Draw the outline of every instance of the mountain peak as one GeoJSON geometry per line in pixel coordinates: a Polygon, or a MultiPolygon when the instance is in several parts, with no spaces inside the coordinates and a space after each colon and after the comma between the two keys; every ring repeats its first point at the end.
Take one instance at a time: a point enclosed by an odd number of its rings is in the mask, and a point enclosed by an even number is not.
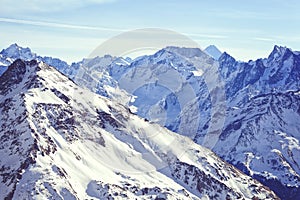
{"type": "Polygon", "coordinates": [[[28,61],[36,58],[36,54],[34,53],[32,53],[31,49],[27,47],[25,48],[22,47],[15,43],[13,44],[12,44],[7,48],[2,50],[0,53],[1,54],[12,59],[19,59],[17,58],[28,61]]]}
{"type": "Polygon", "coordinates": [[[273,49],[274,52],[277,52],[282,54],[285,53],[285,52],[288,48],[285,46],[281,46],[275,45],[273,49]]]}
{"type": "Polygon", "coordinates": [[[236,62],[236,61],[231,55],[226,52],[225,52],[221,54],[218,60],[220,61],[224,60],[222,61],[229,60],[231,61],[229,62],[236,62]]]}
{"type": "Polygon", "coordinates": [[[27,47],[25,48],[20,46],[16,43],[12,44],[8,47],[0,52],[0,75],[2,75],[8,67],[10,65],[15,61],[18,59],[22,59],[23,61],[21,62],[35,60],[39,62],[40,61],[41,61],[51,66],[53,66],[61,72],[66,73],[65,69],[66,70],[72,70],[68,64],[64,61],[60,60],[60,59],[47,56],[41,56],[37,55],[31,51],[31,49],[27,47]]]}
{"type": "Polygon", "coordinates": [[[2,50],[1,53],[3,52],[7,52],[7,53],[11,52],[20,51],[22,49],[30,49],[27,47],[28,48],[24,48],[20,46],[16,43],[11,44],[8,48],[7,46],[7,48],[2,50]]]}
{"type": "Polygon", "coordinates": [[[271,53],[268,58],[269,59],[273,60],[274,59],[278,58],[282,56],[287,52],[291,52],[291,49],[290,49],[286,47],[275,45],[271,53]]]}
{"type": "Polygon", "coordinates": [[[34,72],[39,70],[38,69],[39,63],[35,60],[28,61],[24,61],[20,59],[16,59],[0,77],[0,93],[1,95],[5,95],[9,92],[10,92],[12,87],[16,87],[15,86],[23,81],[25,76],[31,77],[35,77],[34,72]]]}
{"type": "Polygon", "coordinates": [[[204,52],[211,56],[212,57],[216,60],[218,60],[222,53],[215,45],[210,45],[204,49],[204,52]]]}
{"type": "Polygon", "coordinates": [[[10,45],[7,49],[16,49],[23,48],[16,43],[14,43],[10,45]]]}

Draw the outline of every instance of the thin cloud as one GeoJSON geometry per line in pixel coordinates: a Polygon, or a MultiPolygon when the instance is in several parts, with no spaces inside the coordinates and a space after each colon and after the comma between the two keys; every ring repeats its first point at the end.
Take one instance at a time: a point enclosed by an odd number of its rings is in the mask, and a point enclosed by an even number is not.
{"type": "Polygon", "coordinates": [[[290,36],[280,36],[264,37],[256,37],[252,39],[259,41],[272,42],[284,42],[282,43],[291,42],[298,42],[300,41],[300,37],[298,36],[292,35],[288,35],[290,36]]]}
{"type": "Polygon", "coordinates": [[[225,35],[209,34],[204,34],[190,33],[184,33],[185,35],[193,37],[207,38],[216,39],[222,39],[229,38],[225,35]]]}
{"type": "Polygon", "coordinates": [[[261,37],[257,37],[253,39],[255,40],[268,42],[275,42],[276,40],[272,38],[265,38],[261,37]]]}
{"type": "MultiPolygon", "coordinates": [[[[81,25],[77,25],[61,23],[51,22],[40,21],[32,20],[15,19],[11,18],[1,18],[0,16],[0,22],[18,24],[29,25],[46,27],[55,28],[73,29],[84,30],[99,31],[103,31],[122,32],[128,31],[131,29],[121,29],[106,27],[93,26],[81,25]]],[[[224,39],[228,37],[224,35],[209,34],[193,33],[192,33],[181,33],[183,34],[192,37],[206,38],[215,39],[224,39]]]]}
{"type": "Polygon", "coordinates": [[[58,11],[62,11],[66,9],[73,9],[83,7],[90,5],[96,5],[115,2],[115,0],[84,0],[86,1],[78,0],[66,0],[62,1],[44,0],[43,1],[35,0],[27,1],[29,0],[2,0],[1,6],[0,9],[1,13],[9,13],[13,12],[16,13],[21,13],[26,12],[24,13],[33,12],[37,12],[50,13],[58,11]]]}
{"type": "Polygon", "coordinates": [[[300,36],[296,35],[290,35],[285,37],[283,36],[276,36],[275,38],[278,40],[282,41],[295,42],[300,42],[300,36]]]}
{"type": "Polygon", "coordinates": [[[9,18],[1,18],[0,16],[0,22],[10,23],[17,24],[30,25],[47,27],[56,28],[74,29],[87,30],[107,31],[116,31],[114,32],[128,31],[128,30],[112,28],[104,27],[89,26],[83,25],[76,25],[60,23],[53,22],[49,22],[30,20],[15,19],[9,18]]]}

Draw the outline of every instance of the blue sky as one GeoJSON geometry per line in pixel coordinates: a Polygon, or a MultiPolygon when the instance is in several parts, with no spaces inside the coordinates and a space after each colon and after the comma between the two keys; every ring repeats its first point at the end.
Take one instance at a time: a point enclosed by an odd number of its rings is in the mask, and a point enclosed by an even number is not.
{"type": "Polygon", "coordinates": [[[300,50],[300,14],[299,10],[300,4],[298,0],[255,0],[249,1],[231,0],[223,1],[219,0],[199,1],[143,0],[67,0],[61,2],[52,0],[45,0],[41,1],[35,0],[1,0],[0,15],[0,48],[5,48],[12,43],[17,43],[25,47],[29,47],[38,54],[59,57],[69,62],[78,61],[87,56],[98,46],[106,40],[125,31],[141,28],[158,28],[169,29],[185,35],[196,41],[203,49],[210,44],[214,44],[224,51],[241,60],[255,59],[261,57],[266,57],[270,52],[275,44],[289,47],[295,50],[300,50]]]}

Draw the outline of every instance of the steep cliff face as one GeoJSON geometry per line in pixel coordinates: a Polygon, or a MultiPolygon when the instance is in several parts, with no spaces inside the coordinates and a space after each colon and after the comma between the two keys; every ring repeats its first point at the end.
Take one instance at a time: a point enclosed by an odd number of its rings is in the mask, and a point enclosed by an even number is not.
{"type": "Polygon", "coordinates": [[[229,106],[226,116],[226,122],[218,144],[213,149],[218,155],[272,188],[283,199],[294,199],[298,197],[300,193],[299,184],[299,133],[300,129],[299,124],[299,91],[300,77],[299,75],[300,57],[298,52],[294,52],[288,48],[275,46],[268,58],[246,63],[241,63],[237,62],[227,54],[223,54],[220,58],[220,71],[225,80],[226,84],[227,101],[229,106]]]}
{"type": "Polygon", "coordinates": [[[213,150],[223,158],[233,164],[246,173],[256,178],[271,188],[286,199],[296,199],[299,195],[299,190],[300,170],[299,166],[300,162],[299,132],[300,128],[299,118],[300,118],[299,108],[300,95],[299,91],[295,92],[292,91],[284,93],[272,93],[257,96],[253,98],[246,104],[238,108],[228,111],[229,116],[219,140],[213,150]]]}

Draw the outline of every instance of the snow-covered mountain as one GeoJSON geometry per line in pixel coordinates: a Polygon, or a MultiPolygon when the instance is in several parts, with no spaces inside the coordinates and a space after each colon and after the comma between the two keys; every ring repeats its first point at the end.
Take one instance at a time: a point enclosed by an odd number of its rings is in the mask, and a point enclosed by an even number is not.
{"type": "Polygon", "coordinates": [[[222,54],[222,52],[214,45],[211,45],[207,46],[204,50],[205,54],[206,53],[215,59],[218,60],[219,58],[222,54]]]}
{"type": "MultiPolygon", "coordinates": [[[[53,66],[62,73],[66,75],[78,84],[89,89],[94,92],[103,96],[115,96],[115,92],[114,91],[117,86],[116,80],[109,75],[109,71],[113,70],[115,74],[118,73],[123,74],[121,66],[125,66],[129,64],[132,60],[129,58],[118,58],[107,55],[103,57],[98,57],[91,59],[84,59],[79,62],[75,62],[70,65],[64,61],[57,58],[46,56],[40,56],[33,52],[28,48],[23,48],[16,44],[11,44],[8,48],[4,49],[0,52],[0,75],[4,73],[8,66],[18,59],[29,61],[33,59],[44,62],[48,65],[53,66]],[[107,68],[110,66],[114,66],[114,69],[107,68]]],[[[119,90],[117,93],[119,95],[123,93],[122,98],[129,95],[119,90]]]]}
{"type": "Polygon", "coordinates": [[[231,165],[221,160],[211,151],[194,143],[188,138],[169,131],[161,126],[147,121],[133,114],[123,105],[79,87],[55,69],[40,61],[24,61],[17,58],[8,68],[0,78],[0,150],[1,154],[0,165],[1,172],[0,199],[7,199],[176,199],[277,199],[276,195],[266,187],[237,170],[231,165]]]}
{"type": "MultiPolygon", "coordinates": [[[[283,199],[296,199],[300,196],[299,169],[300,160],[299,156],[299,102],[298,98],[300,86],[300,54],[288,48],[275,46],[268,58],[245,62],[237,61],[227,53],[223,53],[218,60],[212,58],[199,49],[171,47],[164,48],[153,55],[139,57],[135,60],[113,57],[109,55],[92,59],[85,59],[78,63],[62,65],[63,61],[55,63],[51,57],[47,63],[51,64],[78,84],[94,92],[110,98],[129,108],[133,112],[142,117],[162,125],[173,131],[189,137],[199,144],[209,147],[221,157],[241,170],[262,182],[273,190],[283,199]]],[[[45,59],[45,57],[36,56],[37,60],[45,59]]],[[[16,59],[3,56],[7,59],[12,61],[16,59]]]]}
{"type": "Polygon", "coordinates": [[[222,54],[219,60],[220,66],[220,73],[226,83],[226,92],[228,97],[231,98],[230,103],[233,104],[237,104],[243,98],[246,102],[249,98],[260,94],[264,94],[277,91],[279,92],[283,92],[291,90],[298,90],[300,87],[300,56],[297,52],[293,52],[290,48],[275,46],[268,58],[263,59],[259,59],[255,61],[249,61],[248,63],[242,62],[237,62],[236,60],[226,53],[222,54]]]}
{"type": "Polygon", "coordinates": [[[217,154],[240,169],[254,177],[272,189],[283,199],[298,199],[300,195],[300,150],[299,140],[300,126],[299,98],[300,82],[300,76],[299,72],[300,62],[300,58],[299,54],[286,47],[275,46],[268,58],[260,59],[246,63],[237,62],[232,57],[225,53],[219,58],[220,66],[220,72],[226,83],[227,104],[229,108],[227,110],[225,126],[218,142],[213,149],[217,154]]]}
{"type": "Polygon", "coordinates": [[[42,61],[52,66],[55,66],[58,70],[62,72],[66,69],[69,69],[69,65],[66,62],[59,59],[46,56],[43,57],[38,55],[37,54],[32,52],[30,48],[24,48],[16,44],[11,44],[8,48],[4,49],[0,52],[0,76],[6,70],[8,66],[14,62],[15,60],[20,59],[27,61],[34,59],[38,61],[42,61]]]}
{"type": "MultiPolygon", "coordinates": [[[[280,111],[285,110],[283,115],[276,111],[264,114],[271,117],[262,120],[258,117],[263,109],[260,105],[255,108],[251,107],[253,99],[271,95],[279,97],[281,93],[286,94],[297,93],[300,88],[299,62],[300,58],[298,53],[284,47],[275,46],[269,57],[246,63],[237,61],[228,54],[224,52],[217,62],[208,58],[198,49],[170,47],[161,50],[153,55],[141,57],[127,65],[122,66],[123,74],[116,76],[112,71],[108,74],[115,79],[120,87],[136,97],[128,104],[137,107],[137,114],[149,120],[157,122],[174,131],[190,137],[198,143],[211,147],[220,156],[241,169],[245,171],[246,157],[250,152],[258,158],[270,163],[266,164],[249,164],[250,174],[270,187],[283,199],[294,199],[298,197],[300,189],[299,178],[299,170],[298,166],[300,159],[294,156],[287,156],[286,149],[293,149],[295,155],[299,154],[299,127],[296,122],[300,121],[300,117],[297,113],[297,102],[294,109],[285,109],[284,104],[266,104],[264,109],[273,111],[275,106],[280,111]],[[212,66],[217,65],[220,77],[213,76],[216,71],[211,72],[212,66]],[[286,161],[277,162],[277,170],[274,169],[273,161],[280,158],[286,161]],[[217,93],[218,105],[214,103],[212,95],[217,93]],[[226,114],[222,115],[222,107],[227,106],[226,114]],[[250,144],[244,141],[244,138],[252,138],[250,144]],[[279,132],[284,133],[284,140],[278,136],[279,132]],[[222,96],[222,89],[226,97],[225,101],[222,96]],[[219,132],[215,137],[206,137],[219,132]],[[273,153],[277,150],[280,154],[273,153]],[[238,127],[236,121],[240,121],[238,127]],[[242,119],[243,115],[248,116],[242,119]],[[212,111],[214,109],[221,112],[212,111]],[[211,138],[216,141],[211,142],[211,138]]],[[[263,102],[270,102],[266,98],[263,102]]],[[[113,69],[109,65],[107,69],[113,69]]]]}
{"type": "Polygon", "coordinates": [[[300,90],[281,93],[277,92],[259,95],[251,98],[249,102],[243,105],[228,110],[228,116],[222,133],[218,142],[212,150],[224,159],[236,166],[241,170],[255,178],[271,188],[283,199],[298,199],[300,196],[300,147],[299,143],[300,137],[299,133],[300,127],[300,90]]]}
{"type": "Polygon", "coordinates": [[[11,64],[17,59],[31,60],[35,58],[36,58],[36,54],[32,53],[30,49],[28,48],[23,48],[17,45],[18,44],[13,44],[8,47],[9,48],[3,49],[0,53],[0,76],[5,71],[10,64],[11,64]]]}

